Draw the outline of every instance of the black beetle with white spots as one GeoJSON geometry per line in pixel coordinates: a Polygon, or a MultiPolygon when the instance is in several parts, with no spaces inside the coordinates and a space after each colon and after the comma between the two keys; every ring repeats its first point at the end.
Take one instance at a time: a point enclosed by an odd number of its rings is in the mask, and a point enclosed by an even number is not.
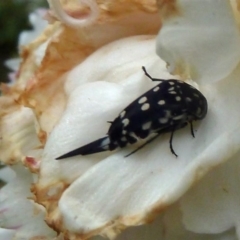
{"type": "Polygon", "coordinates": [[[61,159],[71,157],[78,155],[87,155],[105,151],[111,151],[118,148],[122,148],[130,144],[134,144],[141,139],[146,139],[145,143],[126,156],[128,156],[136,152],[155,139],[160,135],[164,133],[171,133],[169,142],[171,152],[177,157],[172,145],[173,135],[175,131],[184,127],[189,123],[190,125],[192,137],[194,137],[192,122],[194,121],[203,119],[206,115],[208,106],[207,101],[203,94],[192,86],[182,81],[174,79],[165,80],[153,78],[149,75],[144,67],[142,67],[145,75],[153,81],[161,82],[159,84],[142,95],[135,100],[123,110],[115,120],[111,122],[111,125],[106,136],[65,154],[55,159],[61,159]]]}

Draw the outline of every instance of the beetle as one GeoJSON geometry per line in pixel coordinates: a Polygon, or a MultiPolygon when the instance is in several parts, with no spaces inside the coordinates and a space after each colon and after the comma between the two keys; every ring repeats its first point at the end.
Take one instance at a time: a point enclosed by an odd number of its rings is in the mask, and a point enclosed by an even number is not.
{"type": "Polygon", "coordinates": [[[105,151],[111,151],[118,148],[122,148],[130,144],[134,144],[141,139],[146,139],[145,143],[129,154],[126,157],[136,152],[155,139],[160,135],[164,133],[171,133],[169,142],[171,152],[177,157],[172,145],[173,136],[175,131],[184,127],[189,123],[190,125],[192,135],[194,138],[193,121],[201,120],[206,116],[208,108],[208,104],[206,99],[200,91],[183,81],[172,79],[167,80],[154,78],[151,77],[143,66],[142,69],[147,77],[153,81],[157,81],[160,83],[143,94],[126,107],[112,122],[106,136],[67,153],[57,158],[57,160],[78,155],[87,155],[105,151]]]}

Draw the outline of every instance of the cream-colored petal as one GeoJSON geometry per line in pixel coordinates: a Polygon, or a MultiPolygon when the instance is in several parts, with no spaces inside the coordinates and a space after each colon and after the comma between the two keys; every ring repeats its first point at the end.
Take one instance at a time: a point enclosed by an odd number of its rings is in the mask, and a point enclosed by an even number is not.
{"type": "Polygon", "coordinates": [[[235,228],[239,239],[240,233],[240,213],[239,209],[240,195],[239,189],[240,177],[239,179],[240,171],[240,167],[239,163],[240,157],[240,152],[237,152],[228,162],[221,165],[211,171],[192,189],[181,199],[181,207],[183,214],[183,221],[187,229],[199,233],[209,233],[216,234],[230,229],[235,228]]]}
{"type": "Polygon", "coordinates": [[[41,145],[36,132],[35,122],[34,124],[35,119],[34,115],[31,109],[23,107],[18,107],[16,111],[13,111],[6,115],[1,117],[0,126],[0,137],[1,135],[0,143],[1,141],[0,150],[0,159],[7,164],[11,164],[16,163],[23,159],[26,156],[31,153],[32,150],[39,148],[41,145]]]}
{"type": "Polygon", "coordinates": [[[16,176],[14,172],[10,167],[4,166],[6,167],[2,167],[0,170],[0,177],[1,181],[4,181],[5,183],[9,182],[14,179],[15,175],[16,176]]]}
{"type": "MultiPolygon", "coordinates": [[[[99,155],[86,156],[80,162],[78,156],[67,161],[56,161],[55,158],[64,153],[106,134],[109,124],[106,122],[113,120],[122,109],[139,95],[156,84],[149,80],[143,73],[141,67],[145,62],[148,66],[151,62],[156,68],[151,67],[154,71],[153,75],[169,78],[169,74],[166,72],[165,63],[159,60],[154,54],[154,40],[147,36],[134,37],[135,41],[131,50],[137,54],[139,53],[138,43],[144,51],[145,56],[141,54],[142,57],[134,61],[129,61],[129,48],[126,47],[131,39],[125,39],[116,43],[115,48],[110,44],[111,48],[121,52],[126,60],[121,60],[126,69],[119,69],[119,73],[115,72],[117,77],[113,80],[113,74],[115,70],[114,66],[105,67],[105,61],[110,62],[110,53],[106,55],[106,48],[100,49],[102,60],[99,61],[100,52],[95,54],[98,61],[98,67],[103,73],[98,75],[92,72],[91,80],[96,82],[89,83],[83,83],[79,81],[77,86],[76,78],[69,79],[69,85],[72,85],[74,90],[70,96],[66,110],[61,120],[52,132],[46,145],[41,163],[41,168],[39,181],[36,186],[37,197],[39,202],[44,202],[47,206],[58,200],[63,190],[74,180],[80,176],[92,166],[111,153],[103,153],[99,155]],[[99,80],[103,79],[106,81],[97,81],[99,76],[99,80]],[[140,63],[136,63],[141,59],[140,63]],[[107,77],[101,78],[105,75],[107,77]]],[[[83,76],[90,71],[87,69],[92,69],[92,65],[90,60],[84,71],[80,72],[83,76]]],[[[51,216],[47,221],[52,222],[55,216],[51,216]]],[[[115,54],[112,59],[115,59],[115,54]]]]}
{"type": "Polygon", "coordinates": [[[169,67],[170,71],[184,76],[190,77],[198,82],[205,83],[215,82],[224,78],[230,74],[240,61],[240,33],[229,0],[223,0],[213,1],[205,0],[199,1],[183,0],[171,1],[167,2],[162,0],[158,0],[161,14],[163,18],[163,26],[160,31],[157,40],[157,52],[160,57],[169,63],[169,67]]]}
{"type": "Polygon", "coordinates": [[[61,120],[52,133],[46,145],[42,161],[40,183],[44,185],[58,181],[60,178],[67,182],[70,182],[91,166],[104,157],[108,155],[104,154],[100,157],[93,157],[93,163],[87,156],[82,167],[81,162],[72,160],[69,160],[75,164],[69,164],[64,161],[52,161],[57,157],[64,153],[89,142],[105,135],[109,126],[107,122],[113,120],[124,107],[142,93],[155,85],[144,75],[141,67],[144,63],[149,64],[155,62],[155,66],[159,66],[154,71],[155,75],[160,73],[167,78],[170,76],[166,71],[164,62],[159,60],[154,55],[154,40],[148,36],[141,36],[121,40],[102,48],[98,51],[88,60],[74,69],[69,73],[66,86],[66,92],[70,95],[68,104],[65,112],[61,120]],[[139,47],[144,50],[144,54],[140,53],[140,63],[136,57],[132,57],[139,53],[139,47]],[[114,61],[117,57],[119,51],[123,57],[119,60],[121,64],[121,69],[118,62],[114,61]],[[130,46],[132,52],[136,54],[128,55],[129,49],[130,46]],[[93,64],[99,73],[92,69],[93,64]],[[108,49],[109,54],[106,54],[106,49],[108,49]],[[82,78],[79,82],[79,74],[82,78]],[[139,83],[141,87],[136,88],[139,83]],[[99,61],[100,57],[103,60],[99,61]]]}
{"type": "MultiPolygon", "coordinates": [[[[167,211],[166,211],[159,217],[152,222],[148,223],[149,224],[129,228],[123,231],[115,240],[130,240],[134,239],[143,240],[153,240],[157,239],[166,240],[180,240],[178,239],[190,240],[237,240],[236,233],[234,229],[224,232],[217,234],[202,234],[196,233],[186,230],[182,222],[182,215],[178,204],[174,204],[173,206],[169,207],[167,211]]],[[[106,238],[100,237],[94,237],[90,240],[103,240],[106,238]]]]}
{"type": "MultiPolygon", "coordinates": [[[[175,150],[179,156],[177,160],[171,153],[169,147],[169,134],[165,134],[138,152],[126,158],[124,157],[135,148],[133,147],[124,149],[114,153],[99,154],[82,157],[80,156],[56,162],[54,158],[84,144],[103,136],[107,131],[108,125],[105,121],[110,121],[129,103],[143,92],[154,85],[143,73],[141,67],[145,59],[148,71],[153,77],[160,77],[165,74],[164,65],[151,54],[149,47],[150,41],[146,41],[146,45],[136,41],[136,48],[132,47],[132,54],[137,48],[137,44],[146,49],[146,57],[138,58],[135,51],[136,60],[127,61],[121,70],[111,64],[109,69],[101,66],[110,61],[110,55],[105,54],[107,48],[102,48],[95,55],[100,65],[96,65],[101,71],[99,75],[90,70],[92,65],[86,61],[85,68],[80,71],[75,69],[72,76],[78,72],[95,82],[89,83],[77,82],[75,77],[70,78],[66,87],[68,94],[71,93],[66,111],[61,120],[52,133],[46,146],[41,168],[40,180],[37,186],[39,199],[47,205],[52,203],[52,199],[58,199],[69,183],[70,185],[63,194],[58,205],[64,221],[63,225],[59,222],[61,218],[57,209],[54,213],[49,215],[48,222],[61,229],[68,230],[89,236],[99,233],[109,235],[126,226],[138,225],[157,215],[159,211],[178,199],[191,186],[210,169],[231,157],[239,148],[240,144],[239,123],[240,113],[233,110],[240,99],[239,70],[235,71],[229,78],[212,85],[200,86],[200,90],[206,95],[209,103],[209,111],[207,117],[201,122],[194,124],[194,128],[197,130],[195,140],[191,136],[189,127],[175,132],[173,144],[175,150]],[[113,83],[114,74],[118,82],[113,83]],[[97,81],[98,77],[106,81],[97,81]]],[[[116,43],[116,49],[124,56],[124,39],[116,43]]],[[[112,59],[117,59],[114,53],[112,59]]],[[[124,58],[129,59],[129,54],[124,58]]],[[[115,61],[117,67],[119,62],[115,61]]]]}
{"type": "Polygon", "coordinates": [[[15,232],[15,230],[6,229],[2,228],[0,228],[0,238],[6,240],[12,240],[14,236],[15,232]]]}
{"type": "Polygon", "coordinates": [[[177,240],[181,239],[188,240],[186,239],[193,240],[237,240],[237,237],[235,229],[231,229],[217,234],[211,234],[197,233],[187,230],[182,222],[182,214],[180,209],[179,204],[175,204],[169,208],[164,215],[163,221],[164,231],[164,235],[163,239],[166,240],[177,240]]]}
{"type": "MultiPolygon", "coordinates": [[[[87,58],[84,62],[80,64],[71,71],[70,72],[67,77],[67,84],[65,85],[66,93],[71,94],[80,84],[88,82],[103,81],[118,83],[124,85],[128,85],[125,91],[137,96],[138,92],[136,94],[131,90],[136,87],[138,79],[143,75],[142,66],[146,67],[148,71],[151,65],[151,75],[155,77],[166,79],[173,78],[167,71],[165,64],[155,53],[155,46],[156,36],[142,35],[144,36],[135,36],[115,41],[103,47],[87,58]],[[132,78],[132,74],[136,74],[134,81],[132,78]]],[[[147,85],[138,90],[143,93],[148,88],[154,87],[152,81],[146,77],[147,78],[140,80],[147,85]]]]}
{"type": "Polygon", "coordinates": [[[198,135],[195,140],[191,139],[188,129],[184,130],[175,134],[174,143],[174,149],[180,155],[177,160],[170,152],[168,142],[169,136],[163,137],[128,158],[124,158],[132,149],[127,149],[118,152],[95,165],[82,176],[75,181],[64,193],[59,203],[60,210],[63,216],[65,227],[71,231],[83,234],[89,234],[98,228],[102,228],[107,225],[117,229],[123,225],[127,226],[136,225],[143,223],[152,215],[157,215],[158,211],[175,201],[200,177],[215,165],[226,159],[233,154],[239,146],[240,142],[240,137],[234,136],[239,127],[233,130],[228,134],[219,134],[220,136],[213,135],[208,139],[205,138],[207,128],[204,124],[198,127],[198,135]],[[231,144],[226,144],[226,138],[231,138],[231,144]],[[199,144],[205,141],[205,144],[199,144]]]}

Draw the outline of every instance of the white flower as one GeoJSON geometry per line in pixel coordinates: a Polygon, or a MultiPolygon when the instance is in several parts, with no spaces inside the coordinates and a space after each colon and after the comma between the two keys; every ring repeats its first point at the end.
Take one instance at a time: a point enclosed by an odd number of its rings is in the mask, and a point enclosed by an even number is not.
{"type": "MultiPolygon", "coordinates": [[[[31,186],[33,179],[33,175],[29,171],[25,170],[23,166],[14,166],[12,170],[8,169],[8,170],[12,176],[14,169],[16,176],[5,186],[1,189],[0,200],[0,225],[2,229],[0,231],[0,235],[1,239],[30,239],[33,237],[37,237],[43,239],[51,239],[57,234],[45,224],[44,219],[44,210],[42,206],[35,204],[33,200],[30,199],[34,197],[30,192],[31,186]]],[[[4,174],[1,171],[0,176],[4,174]]]]}
{"type": "MultiPolygon", "coordinates": [[[[33,27],[33,30],[23,31],[20,35],[18,41],[19,51],[25,45],[29,44],[31,42],[36,39],[37,36],[39,36],[47,25],[47,21],[43,19],[44,15],[46,14],[46,10],[44,9],[38,9],[34,12],[30,13],[29,17],[29,21],[33,27]]],[[[18,71],[20,66],[21,60],[20,58],[13,58],[15,59],[10,59],[5,61],[5,65],[14,72],[9,74],[9,79],[11,84],[14,83],[17,78],[18,71]]]]}
{"type": "MultiPolygon", "coordinates": [[[[240,139],[240,113],[237,107],[240,101],[239,60],[239,37],[238,22],[234,4],[224,0],[214,2],[181,0],[174,2],[158,1],[163,25],[157,38],[157,53],[168,62],[170,71],[180,76],[169,75],[165,62],[155,54],[156,35],[160,22],[155,1],[128,1],[125,5],[120,1],[109,1],[98,4],[97,15],[90,11],[97,5],[87,7],[72,1],[61,2],[69,17],[62,12],[58,2],[52,1],[52,12],[50,17],[53,22],[39,38],[25,48],[28,54],[20,70],[20,76],[8,96],[7,92],[0,100],[0,104],[8,106],[2,114],[1,133],[4,145],[1,149],[1,158],[7,164],[18,163],[17,178],[25,193],[17,197],[24,211],[16,209],[9,199],[11,212],[21,212],[25,217],[24,227],[17,234],[26,234],[28,227],[40,225],[38,234],[51,238],[56,234],[42,223],[44,214],[47,224],[67,239],[102,239],[102,235],[112,239],[117,236],[117,240],[136,239],[146,240],[153,239],[175,240],[180,239],[235,239],[239,236],[238,199],[238,167],[240,139]],[[207,98],[209,105],[209,111],[206,118],[193,126],[197,130],[195,139],[191,138],[190,129],[185,128],[176,132],[174,136],[174,149],[179,155],[177,160],[171,153],[169,147],[169,134],[165,134],[133,155],[124,158],[134,147],[125,148],[118,151],[85,156],[79,156],[59,161],[54,160],[60,155],[105,135],[110,125],[106,122],[113,120],[123,108],[142,93],[156,84],[150,81],[141,70],[141,66],[145,66],[150,74],[156,78],[193,78],[189,82],[197,87],[207,98]],[[35,201],[43,206],[40,211],[40,217],[31,217],[33,202],[26,199],[33,177],[32,173],[22,174],[22,163],[33,173],[36,180],[31,188],[35,201]],[[84,21],[77,19],[71,25],[71,16],[82,16],[86,16],[84,21]],[[10,131],[9,123],[14,124],[15,116],[19,116],[18,124],[10,131]],[[225,37],[226,33],[231,35],[231,42],[225,37]],[[65,23],[56,22],[56,17],[65,23]],[[29,123],[24,125],[26,116],[29,123]],[[143,225],[152,221],[152,225],[143,225]],[[231,178],[223,177],[231,174],[231,178]],[[30,180],[26,181],[26,175],[30,180]],[[216,47],[220,43],[221,47],[216,47]]],[[[6,222],[15,221],[10,213],[6,218],[6,222]]],[[[17,181],[12,180],[6,187],[10,186],[17,181]]],[[[2,234],[13,234],[4,230],[2,234]]]]}

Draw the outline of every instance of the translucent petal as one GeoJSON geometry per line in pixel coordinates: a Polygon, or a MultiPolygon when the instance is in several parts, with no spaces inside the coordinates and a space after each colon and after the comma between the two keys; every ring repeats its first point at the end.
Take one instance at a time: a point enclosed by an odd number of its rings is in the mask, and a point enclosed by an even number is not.
{"type": "Polygon", "coordinates": [[[9,182],[14,179],[15,175],[15,174],[14,170],[13,172],[11,168],[6,166],[7,167],[2,167],[0,170],[0,179],[5,182],[9,182]]]}
{"type": "Polygon", "coordinates": [[[18,41],[19,46],[26,45],[35,40],[43,31],[46,27],[47,25],[47,21],[43,19],[44,15],[45,15],[47,10],[43,9],[39,9],[29,14],[29,20],[34,29],[29,31],[22,31],[19,37],[19,43],[18,41]]]}
{"type": "Polygon", "coordinates": [[[179,207],[179,204],[175,204],[168,209],[165,214],[163,223],[165,228],[165,238],[162,239],[171,240],[180,240],[178,239],[190,240],[194,239],[195,240],[236,240],[239,238],[237,238],[235,229],[231,229],[227,231],[222,231],[221,233],[215,234],[209,234],[190,232],[192,231],[187,230],[182,222],[182,214],[179,207]]]}
{"type": "MultiPolygon", "coordinates": [[[[158,239],[165,240],[178,240],[180,239],[189,240],[237,240],[236,233],[234,229],[224,232],[217,234],[202,234],[196,233],[186,230],[182,222],[182,216],[181,212],[179,208],[179,203],[172,206],[159,217],[152,222],[145,225],[134,227],[129,228],[119,235],[115,240],[133,240],[131,239],[146,240],[158,239]]],[[[95,237],[90,240],[102,240],[105,238],[99,237],[95,237]]]]}
{"type": "Polygon", "coordinates": [[[240,213],[239,209],[240,195],[239,187],[240,181],[239,175],[240,163],[240,152],[238,152],[226,163],[219,166],[209,173],[192,189],[181,199],[181,207],[183,214],[183,220],[187,229],[199,233],[220,233],[232,228],[236,228],[238,239],[240,236],[240,213]]]}
{"type": "Polygon", "coordinates": [[[0,238],[6,240],[12,240],[15,233],[15,230],[12,230],[0,228],[0,238]]]}
{"type": "MultiPolygon", "coordinates": [[[[7,229],[14,230],[14,235],[16,239],[30,239],[36,237],[40,238],[47,237],[52,237],[56,235],[54,231],[49,228],[44,221],[44,217],[45,213],[42,206],[35,204],[30,198],[33,196],[30,192],[30,187],[32,183],[32,174],[31,174],[21,166],[15,166],[14,169],[16,175],[15,179],[11,181],[1,189],[0,200],[0,223],[1,227],[7,229]]],[[[0,237],[2,233],[7,234],[13,234],[10,232],[0,231],[0,237]]]]}
{"type": "MultiPolygon", "coordinates": [[[[174,7],[169,7],[166,16],[163,20],[163,26],[160,31],[157,40],[157,52],[160,57],[169,63],[169,67],[170,71],[184,76],[189,76],[198,82],[208,83],[217,81],[226,77],[232,72],[239,62],[240,58],[240,36],[239,29],[235,20],[229,1],[223,0],[214,1],[204,0],[200,1],[184,0],[179,0],[174,2],[174,7]]],[[[159,5],[164,9],[173,2],[166,3],[165,1],[159,0],[159,5]],[[165,4],[166,6],[161,6],[165,4]]]]}

